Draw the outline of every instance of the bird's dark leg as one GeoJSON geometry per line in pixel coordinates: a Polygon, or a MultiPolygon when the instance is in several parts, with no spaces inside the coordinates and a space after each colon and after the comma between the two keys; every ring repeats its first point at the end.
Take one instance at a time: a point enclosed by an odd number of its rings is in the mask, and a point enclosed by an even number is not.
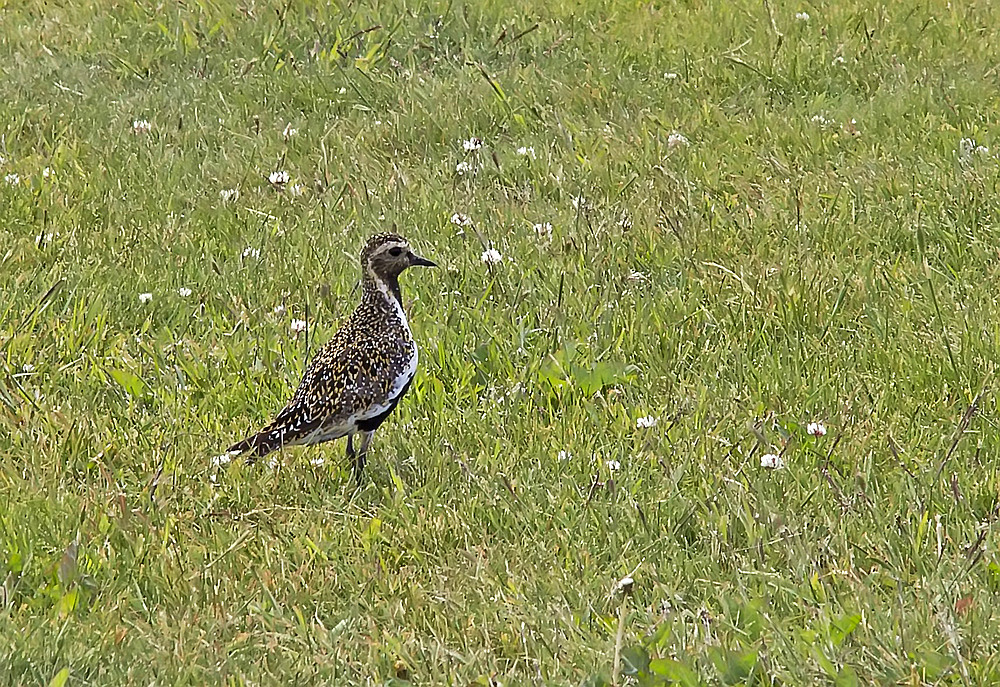
{"type": "Polygon", "coordinates": [[[353,434],[347,434],[346,456],[349,463],[352,467],[352,469],[355,473],[357,480],[356,461],[356,453],[353,444],[353,434]]]}
{"type": "Polygon", "coordinates": [[[362,482],[362,475],[366,460],[366,455],[374,434],[374,430],[370,431],[362,431],[362,437],[359,449],[353,463],[356,482],[360,487],[362,482]]]}

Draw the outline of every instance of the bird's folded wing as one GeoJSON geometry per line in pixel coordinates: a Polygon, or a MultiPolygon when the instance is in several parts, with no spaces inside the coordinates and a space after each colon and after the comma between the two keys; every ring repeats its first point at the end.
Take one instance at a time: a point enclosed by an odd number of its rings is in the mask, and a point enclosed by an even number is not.
{"type": "Polygon", "coordinates": [[[369,408],[385,401],[391,390],[387,384],[384,371],[379,369],[368,369],[349,359],[346,354],[326,355],[321,351],[308,370],[289,404],[279,415],[275,422],[284,417],[302,427],[301,431],[310,432],[319,427],[345,424],[369,408]]]}

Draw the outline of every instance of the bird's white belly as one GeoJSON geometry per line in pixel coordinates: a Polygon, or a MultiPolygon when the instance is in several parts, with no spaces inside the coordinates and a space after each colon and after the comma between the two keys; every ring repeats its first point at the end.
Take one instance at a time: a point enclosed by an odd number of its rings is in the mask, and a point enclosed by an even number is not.
{"type": "Polygon", "coordinates": [[[356,428],[348,419],[348,422],[322,426],[294,441],[286,442],[286,446],[296,445],[309,446],[340,438],[354,432],[356,428]]]}

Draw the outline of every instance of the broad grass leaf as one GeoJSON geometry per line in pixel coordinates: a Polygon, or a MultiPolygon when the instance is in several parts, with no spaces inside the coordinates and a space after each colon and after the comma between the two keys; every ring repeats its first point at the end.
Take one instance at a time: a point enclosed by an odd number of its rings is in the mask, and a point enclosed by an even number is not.
{"type": "Polygon", "coordinates": [[[696,687],[700,684],[696,673],[690,668],[677,660],[666,658],[658,658],[650,661],[649,668],[650,673],[685,687],[696,687]]]}
{"type": "Polygon", "coordinates": [[[625,675],[634,676],[644,674],[649,672],[650,656],[644,648],[637,646],[625,648],[622,652],[621,658],[622,662],[622,673],[625,675]]]}
{"type": "Polygon", "coordinates": [[[851,634],[860,623],[862,618],[861,614],[851,614],[832,621],[830,628],[830,637],[832,642],[838,646],[851,634]]]}
{"type": "Polygon", "coordinates": [[[67,683],[70,673],[69,668],[65,667],[58,672],[50,681],[48,687],[64,687],[67,683]]]}
{"type": "Polygon", "coordinates": [[[747,684],[756,681],[750,679],[753,675],[758,662],[758,654],[756,650],[741,652],[718,648],[712,652],[712,660],[720,674],[723,683],[727,685],[741,683],[747,684]]]}
{"type": "Polygon", "coordinates": [[[837,687],[856,687],[861,684],[854,669],[849,666],[844,666],[839,672],[833,684],[837,687]]]}
{"type": "Polygon", "coordinates": [[[75,588],[61,596],[58,606],[59,615],[64,617],[70,615],[75,609],[79,602],[79,588],[75,588]]]}
{"type": "Polygon", "coordinates": [[[145,391],[146,386],[142,379],[130,371],[117,369],[110,369],[109,373],[112,377],[123,389],[128,395],[139,399],[145,391]]]}

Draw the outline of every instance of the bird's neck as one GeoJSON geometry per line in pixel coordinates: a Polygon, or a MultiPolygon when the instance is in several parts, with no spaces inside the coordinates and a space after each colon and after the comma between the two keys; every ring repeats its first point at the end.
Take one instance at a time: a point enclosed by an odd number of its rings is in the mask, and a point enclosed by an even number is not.
{"type": "Polygon", "coordinates": [[[365,297],[383,298],[389,301],[389,305],[402,305],[402,300],[400,287],[398,279],[398,275],[376,275],[371,272],[366,270],[362,282],[363,293],[365,297]],[[395,304],[391,302],[394,300],[395,304]]]}

